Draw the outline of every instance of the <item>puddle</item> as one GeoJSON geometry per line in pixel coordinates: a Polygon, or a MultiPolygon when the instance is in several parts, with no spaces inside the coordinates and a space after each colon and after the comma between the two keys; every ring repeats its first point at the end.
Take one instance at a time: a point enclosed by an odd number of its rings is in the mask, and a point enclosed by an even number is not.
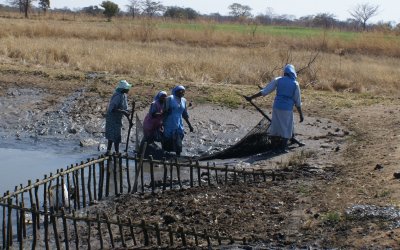
{"type": "Polygon", "coordinates": [[[45,174],[56,173],[57,169],[61,168],[66,169],[66,167],[79,162],[84,161],[88,158],[97,157],[98,152],[92,150],[69,147],[65,144],[55,141],[43,144],[39,143],[25,144],[20,144],[10,141],[8,142],[2,142],[0,150],[0,157],[2,160],[0,164],[0,170],[2,174],[0,176],[0,189],[1,195],[8,190],[10,191],[14,191],[16,185],[21,185],[26,186],[29,180],[36,181],[36,179],[43,179],[45,174]]]}

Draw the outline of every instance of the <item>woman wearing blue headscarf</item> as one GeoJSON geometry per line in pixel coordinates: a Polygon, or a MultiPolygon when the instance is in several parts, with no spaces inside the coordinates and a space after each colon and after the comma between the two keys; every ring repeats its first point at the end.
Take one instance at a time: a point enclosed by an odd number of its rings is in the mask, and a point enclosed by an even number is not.
{"type": "Polygon", "coordinates": [[[297,81],[296,82],[297,76],[294,66],[288,63],[284,68],[283,72],[283,76],[276,78],[268,84],[259,92],[249,97],[246,97],[246,100],[250,101],[254,98],[267,95],[276,90],[276,94],[273,105],[272,118],[271,125],[268,132],[274,145],[271,145],[281,150],[285,150],[289,139],[294,140],[293,135],[294,126],[293,115],[293,107],[295,105],[300,116],[300,122],[303,122],[304,119],[301,107],[301,94],[299,85],[297,81]]]}
{"type": "Polygon", "coordinates": [[[114,144],[115,151],[118,155],[119,151],[119,145],[121,141],[122,116],[126,116],[129,120],[128,106],[127,101],[127,95],[126,95],[132,86],[125,80],[121,80],[118,84],[114,93],[109,103],[106,116],[105,136],[108,141],[107,154],[110,154],[113,142],[114,144]]]}
{"type": "Polygon", "coordinates": [[[164,130],[163,134],[162,145],[164,150],[170,152],[175,152],[177,156],[180,156],[182,149],[182,140],[184,136],[184,129],[183,120],[185,120],[188,125],[191,133],[193,132],[193,128],[189,121],[189,116],[187,110],[186,100],[184,97],[185,92],[185,88],[181,85],[175,87],[172,91],[171,95],[167,97],[164,108],[164,117],[163,124],[164,130]]]}

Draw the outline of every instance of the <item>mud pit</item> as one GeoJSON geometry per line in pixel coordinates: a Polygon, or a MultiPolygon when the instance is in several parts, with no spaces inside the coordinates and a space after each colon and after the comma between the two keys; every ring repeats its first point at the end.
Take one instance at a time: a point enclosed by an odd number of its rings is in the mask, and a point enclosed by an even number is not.
{"type": "MultiPolygon", "coordinates": [[[[279,169],[288,173],[289,178],[284,181],[227,187],[206,187],[168,192],[164,195],[126,195],[105,201],[91,207],[91,211],[107,212],[112,219],[117,215],[132,216],[135,221],[145,220],[159,222],[165,227],[167,218],[173,218],[173,225],[201,229],[217,230],[239,236],[245,236],[252,241],[253,246],[286,248],[317,247],[394,247],[398,245],[399,236],[398,227],[380,220],[374,221],[364,217],[348,220],[341,217],[345,210],[356,204],[373,204],[385,207],[388,199],[396,199],[397,193],[384,194],[396,189],[397,185],[392,176],[396,166],[398,147],[386,147],[387,141],[393,141],[399,132],[398,123],[400,119],[394,110],[400,110],[396,102],[389,105],[377,105],[356,109],[333,110],[318,104],[316,108],[304,107],[305,117],[304,123],[296,125],[297,138],[307,145],[301,148],[293,146],[288,154],[279,155],[267,153],[236,159],[217,161],[217,165],[227,163],[235,166],[279,169]],[[351,151],[346,143],[356,133],[345,126],[357,129],[356,134],[363,136],[351,145],[351,151]],[[377,171],[373,168],[379,163],[385,167],[377,171]],[[382,182],[389,185],[384,188],[380,188],[382,182]],[[334,121],[341,120],[344,125],[334,121]]],[[[73,91],[37,89],[25,86],[11,87],[7,83],[1,82],[0,109],[0,133],[3,148],[35,148],[39,150],[72,148],[91,155],[106,151],[98,145],[103,144],[104,119],[103,115],[109,96],[103,98],[79,88],[73,91]],[[85,141],[84,148],[78,145],[85,141]]],[[[187,133],[184,142],[185,154],[191,156],[220,150],[239,141],[262,117],[250,107],[235,109],[195,104],[189,111],[196,133],[187,133]]],[[[147,105],[142,104],[138,115],[142,118],[147,110],[147,105]]],[[[133,152],[134,144],[132,140],[128,152],[133,152]]],[[[127,135],[124,129],[123,138],[127,135]]]]}
{"type": "MultiPolygon", "coordinates": [[[[232,166],[272,169],[284,169],[291,176],[289,180],[282,182],[256,184],[248,186],[218,187],[196,188],[183,191],[171,191],[164,195],[149,196],[126,195],[91,206],[90,211],[105,212],[113,218],[116,211],[120,216],[131,217],[138,222],[142,219],[166,225],[165,217],[172,216],[176,225],[206,229],[211,232],[217,230],[223,233],[247,237],[254,245],[279,247],[292,246],[323,245],[316,236],[305,237],[300,229],[308,217],[319,217],[318,213],[307,207],[310,198],[306,194],[314,188],[313,179],[333,179],[338,170],[334,159],[340,157],[345,147],[345,141],[349,133],[346,128],[331,120],[307,116],[303,124],[296,124],[296,137],[307,145],[300,148],[292,144],[289,154],[279,154],[268,152],[241,158],[220,160],[215,160],[215,164],[228,164],[232,166]],[[287,164],[291,159],[294,165],[287,164]]],[[[60,96],[56,98],[45,91],[28,88],[9,88],[4,95],[0,97],[2,112],[0,123],[0,133],[5,146],[11,147],[21,145],[27,148],[34,146],[42,149],[71,147],[93,153],[103,153],[105,141],[102,131],[104,131],[104,113],[108,100],[90,96],[83,90],[77,90],[68,95],[60,96]],[[87,142],[83,148],[78,145],[87,142]]],[[[185,134],[183,155],[194,156],[220,151],[237,142],[261,120],[262,116],[251,108],[232,109],[209,105],[195,105],[188,110],[195,132],[185,134]]],[[[138,115],[142,120],[148,109],[147,105],[141,105],[145,107],[138,111],[138,115]]],[[[128,153],[133,153],[135,136],[132,136],[128,153]]],[[[127,131],[123,129],[123,138],[126,138],[127,131]]],[[[128,123],[124,120],[125,129],[128,123]]]]}

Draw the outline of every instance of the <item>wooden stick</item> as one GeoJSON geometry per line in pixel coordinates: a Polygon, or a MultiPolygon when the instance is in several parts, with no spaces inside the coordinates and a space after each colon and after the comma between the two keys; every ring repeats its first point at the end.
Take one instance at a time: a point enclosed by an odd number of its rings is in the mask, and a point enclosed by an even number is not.
{"type": "Polygon", "coordinates": [[[196,163],[197,173],[198,182],[198,186],[201,187],[202,183],[201,185],[201,172],[200,172],[201,170],[199,166],[199,162],[197,159],[196,163]]]}
{"type": "Polygon", "coordinates": [[[66,219],[65,212],[64,208],[62,206],[61,210],[62,224],[63,222],[64,239],[65,249],[68,250],[69,248],[69,240],[68,227],[66,219]]]}
{"type": "MultiPolygon", "coordinates": [[[[19,216],[19,210],[17,209],[15,209],[16,221],[17,230],[17,234],[19,235],[18,233],[20,230],[20,226],[19,221],[20,223],[19,216]]],[[[19,206],[18,195],[16,195],[15,198],[15,206],[19,206]]],[[[15,186],[15,191],[17,191],[18,190],[18,186],[15,186]]]]}
{"type": "MultiPolygon", "coordinates": [[[[249,103],[255,108],[256,108],[256,110],[260,113],[270,122],[271,122],[271,120],[268,116],[268,115],[263,112],[259,107],[254,104],[252,100],[248,100],[249,103]]],[[[247,101],[246,97],[247,96],[242,95],[243,98],[244,96],[247,101]]]]}
{"type": "Polygon", "coordinates": [[[180,171],[180,166],[178,161],[176,157],[175,162],[177,174],[178,183],[181,190],[183,186],[182,185],[180,171]]]}
{"type": "Polygon", "coordinates": [[[88,229],[87,235],[88,233],[87,244],[88,250],[91,250],[91,223],[89,219],[88,220],[89,216],[89,212],[87,212],[86,216],[87,220],[86,222],[88,229]]]}
{"type": "MultiPolygon", "coordinates": [[[[37,238],[37,227],[36,222],[37,224],[36,213],[36,204],[33,204],[32,208],[31,206],[32,212],[32,243],[32,249],[34,249],[36,248],[37,238]]],[[[56,238],[58,238],[57,236],[56,238]]],[[[7,248],[8,250],[8,247],[7,248]]]]}
{"type": "Polygon", "coordinates": [[[228,183],[228,165],[225,165],[225,185],[229,184],[228,183]]]}
{"type": "MultiPolygon", "coordinates": [[[[20,214],[19,218],[20,222],[19,223],[20,225],[18,233],[19,244],[19,248],[22,249],[24,249],[24,245],[23,230],[23,226],[21,226],[25,223],[23,222],[24,218],[24,214],[23,205],[24,204],[20,203],[20,208],[19,212],[20,214]]],[[[49,248],[45,249],[47,250],[49,248]]]]}
{"type": "Polygon", "coordinates": [[[155,189],[155,185],[154,170],[153,158],[152,155],[149,156],[150,160],[150,170],[151,184],[152,192],[154,195],[155,189]]]}
{"type": "MultiPolygon", "coordinates": [[[[3,215],[2,228],[3,244],[3,249],[6,249],[6,241],[7,243],[6,234],[6,206],[3,206],[3,215]]],[[[6,195],[5,193],[4,196],[6,195]]]]}
{"type": "Polygon", "coordinates": [[[75,241],[76,249],[79,249],[79,234],[77,226],[76,213],[74,209],[73,214],[73,223],[75,235],[75,241]]]}
{"type": "Polygon", "coordinates": [[[127,137],[126,144],[125,152],[128,153],[128,149],[130,134],[133,123],[133,119],[135,108],[135,102],[133,99],[132,104],[132,108],[131,113],[129,119],[129,126],[128,133],[127,137]]]}
{"type": "Polygon", "coordinates": [[[214,161],[213,164],[215,172],[215,176],[217,185],[219,184],[218,174],[218,170],[217,170],[215,165],[216,165],[214,161]]]}
{"type": "MultiPolygon", "coordinates": [[[[13,236],[12,219],[12,200],[10,197],[8,200],[8,207],[7,224],[7,248],[13,245],[13,236]]],[[[36,210],[36,205],[35,208],[36,210]]],[[[36,217],[35,218],[36,220],[36,217]]]]}
{"type": "Polygon", "coordinates": [[[110,238],[110,240],[112,248],[114,248],[115,247],[114,242],[113,233],[111,228],[111,224],[107,215],[106,214],[102,215],[105,217],[106,222],[110,238]]]}
{"type": "Polygon", "coordinates": [[[186,236],[182,227],[180,227],[179,230],[182,240],[182,244],[185,248],[187,246],[186,237],[186,236]]]}
{"type": "Polygon", "coordinates": [[[114,192],[117,197],[119,194],[118,190],[118,186],[117,169],[117,165],[118,167],[117,160],[117,155],[115,152],[113,155],[113,169],[114,185],[114,192]]]}
{"type": "Polygon", "coordinates": [[[190,171],[190,187],[193,187],[193,168],[192,161],[190,158],[190,167],[189,165],[190,171]]]}
{"type": "Polygon", "coordinates": [[[60,171],[58,168],[56,171],[57,176],[56,181],[56,186],[55,195],[56,199],[55,199],[56,201],[54,205],[55,206],[55,210],[58,211],[59,211],[59,206],[60,194],[59,192],[60,188],[60,184],[59,175],[60,171]]]}
{"type": "Polygon", "coordinates": [[[170,246],[173,246],[174,245],[173,234],[172,227],[170,224],[168,227],[169,238],[170,242],[170,246]]]}
{"type": "Polygon", "coordinates": [[[97,183],[96,168],[96,164],[94,164],[92,165],[93,171],[92,170],[93,176],[93,200],[97,200],[98,199],[97,194],[97,183]]]}
{"type": "Polygon", "coordinates": [[[139,172],[143,166],[143,162],[144,156],[147,146],[147,142],[145,142],[143,147],[143,151],[141,153],[139,167],[136,168],[135,175],[134,185],[133,186],[132,193],[136,193],[137,191],[138,182],[139,172]]]}
{"type": "Polygon", "coordinates": [[[167,159],[163,158],[163,168],[164,172],[163,179],[163,191],[167,190],[166,189],[167,183],[167,171],[168,173],[167,168],[166,160],[167,159]]]}
{"type": "MultiPolygon", "coordinates": [[[[68,204],[65,203],[65,199],[67,198],[69,201],[69,197],[66,197],[65,198],[64,188],[65,186],[64,175],[62,175],[60,176],[61,180],[61,196],[62,202],[62,206],[65,210],[65,208],[68,204]]],[[[61,167],[61,172],[63,172],[63,170],[61,167]]]]}
{"type": "Polygon", "coordinates": [[[149,241],[149,237],[148,232],[146,226],[145,220],[141,220],[141,225],[144,237],[144,244],[145,246],[149,246],[150,245],[149,241]]]}
{"type": "Polygon", "coordinates": [[[195,228],[193,226],[192,230],[195,241],[195,245],[198,246],[199,245],[198,238],[195,228]]]}
{"type": "Polygon", "coordinates": [[[88,191],[89,205],[93,200],[91,188],[92,176],[92,166],[89,166],[88,169],[89,170],[88,175],[87,189],[88,191]]]}
{"type": "Polygon", "coordinates": [[[105,196],[107,197],[109,196],[109,192],[110,178],[111,166],[111,162],[112,156],[109,156],[107,161],[106,174],[106,189],[105,196]]]}
{"type": "Polygon", "coordinates": [[[120,185],[119,184],[120,191],[119,189],[119,194],[123,194],[123,173],[122,158],[122,154],[120,153],[118,154],[118,158],[119,174],[119,183],[120,185]]]}
{"type": "Polygon", "coordinates": [[[75,177],[76,187],[75,185],[76,198],[75,196],[77,203],[77,208],[79,209],[81,208],[80,201],[80,192],[79,188],[80,190],[79,179],[79,170],[77,170],[73,173],[75,173],[75,177]]]}
{"type": "Polygon", "coordinates": [[[100,215],[98,214],[96,214],[97,226],[98,234],[100,242],[100,249],[104,249],[104,245],[102,231],[101,226],[100,215]]]}
{"type": "MultiPolygon", "coordinates": [[[[71,190],[70,187],[71,189],[70,176],[69,178],[69,173],[67,172],[67,188],[69,197],[68,198],[68,206],[69,212],[70,214],[72,210],[71,205],[71,193],[70,195],[71,190]]],[[[67,171],[68,171],[69,167],[67,167],[67,171]]]]}
{"type": "Polygon", "coordinates": [[[131,237],[135,246],[137,245],[136,239],[135,238],[133,224],[131,218],[128,218],[129,227],[130,229],[131,237]]]}
{"type": "Polygon", "coordinates": [[[170,188],[172,191],[173,185],[173,164],[171,160],[170,165],[170,188]]]}
{"type": "Polygon", "coordinates": [[[123,227],[120,216],[117,216],[117,220],[119,229],[120,236],[121,238],[121,242],[123,247],[126,248],[127,245],[126,245],[123,229],[123,227]]]}
{"type": "Polygon", "coordinates": [[[131,188],[130,175],[129,160],[127,156],[126,158],[126,172],[128,187],[128,193],[132,192],[131,191],[131,188]]]}
{"type": "Polygon", "coordinates": [[[161,241],[161,235],[160,231],[159,227],[160,229],[159,223],[155,223],[155,228],[157,241],[157,245],[160,246],[161,246],[162,242],[161,241]]]}
{"type": "MultiPolygon", "coordinates": [[[[85,177],[85,169],[83,168],[81,168],[81,182],[82,198],[83,208],[87,207],[86,206],[86,194],[85,177]]],[[[82,160],[81,165],[85,164],[84,163],[82,160]]]]}
{"type": "Polygon", "coordinates": [[[98,196],[98,200],[101,200],[103,197],[104,178],[105,170],[104,162],[103,162],[98,163],[100,164],[99,175],[99,181],[98,196]]]}
{"type": "Polygon", "coordinates": [[[44,241],[46,249],[46,250],[50,249],[49,246],[49,220],[48,216],[49,216],[48,212],[48,208],[46,204],[44,207],[44,241]]]}
{"type": "Polygon", "coordinates": [[[208,182],[208,186],[212,185],[211,184],[211,180],[210,169],[209,162],[207,162],[207,168],[208,182]]]}
{"type": "MultiPolygon", "coordinates": [[[[38,192],[39,186],[37,185],[36,184],[34,192],[35,196],[36,210],[36,211],[40,211],[39,204],[40,206],[38,192]]],[[[38,215],[37,218],[37,228],[40,229],[40,219],[38,215]]],[[[37,179],[36,182],[37,184],[39,181],[39,179],[37,179]]]]}

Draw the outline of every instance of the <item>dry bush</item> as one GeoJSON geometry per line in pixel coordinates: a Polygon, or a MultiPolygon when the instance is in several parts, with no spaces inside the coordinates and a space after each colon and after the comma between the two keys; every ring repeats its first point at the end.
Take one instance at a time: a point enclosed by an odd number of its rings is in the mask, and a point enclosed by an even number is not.
{"type": "Polygon", "coordinates": [[[335,91],[386,93],[398,93],[400,72],[394,65],[399,65],[400,48],[398,39],[384,39],[378,34],[361,34],[352,41],[347,41],[324,35],[304,38],[279,36],[251,35],[245,33],[221,31],[216,29],[216,23],[203,23],[201,31],[181,28],[158,28],[160,20],[138,19],[140,20],[123,19],[113,22],[97,21],[88,21],[80,16],[73,21],[59,21],[58,17],[53,20],[41,19],[26,20],[22,19],[0,19],[0,57],[47,67],[57,67],[85,71],[103,71],[127,75],[133,78],[143,78],[182,82],[221,84],[236,84],[263,85],[274,77],[281,74],[281,70],[285,63],[293,63],[297,69],[304,67],[316,51],[322,51],[315,62],[306,70],[299,75],[299,81],[303,88],[307,87],[335,91]],[[373,56],[377,54],[386,54],[388,50],[393,56],[373,56]]]}

